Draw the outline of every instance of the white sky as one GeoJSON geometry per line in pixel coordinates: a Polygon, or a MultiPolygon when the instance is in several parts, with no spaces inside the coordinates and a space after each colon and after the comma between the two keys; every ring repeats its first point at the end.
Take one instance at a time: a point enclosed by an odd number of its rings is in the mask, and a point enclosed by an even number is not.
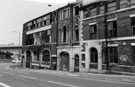
{"type": "Polygon", "coordinates": [[[23,27],[23,23],[24,23],[30,20],[40,16],[58,8],[59,7],[60,7],[68,3],[69,2],[74,1],[76,0],[0,0],[0,44],[4,44],[15,43],[17,46],[19,42],[19,34],[12,31],[17,31],[22,32],[23,27]],[[52,6],[50,7],[48,7],[48,4],[52,4],[52,6]]]}

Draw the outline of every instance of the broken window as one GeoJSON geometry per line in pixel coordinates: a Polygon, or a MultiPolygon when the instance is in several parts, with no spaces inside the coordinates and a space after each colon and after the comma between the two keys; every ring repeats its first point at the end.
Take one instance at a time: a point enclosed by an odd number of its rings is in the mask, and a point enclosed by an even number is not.
{"type": "Polygon", "coordinates": [[[93,7],[95,8],[90,8],[90,14],[89,12],[90,16],[96,16],[97,14],[97,7],[93,7]]]}
{"type": "Polygon", "coordinates": [[[27,42],[26,40],[27,44],[28,45],[34,45],[34,41],[33,34],[29,34],[31,35],[27,35],[27,42]]]}
{"type": "Polygon", "coordinates": [[[112,22],[108,22],[108,36],[111,37],[117,37],[117,22],[115,21],[110,21],[112,22]]]}
{"type": "Polygon", "coordinates": [[[132,17],[131,20],[132,31],[132,35],[135,35],[135,17],[132,17]]]}
{"type": "Polygon", "coordinates": [[[97,37],[97,27],[95,23],[94,25],[90,25],[89,29],[90,33],[90,39],[96,39],[97,37]]]}
{"type": "Polygon", "coordinates": [[[43,54],[42,61],[43,61],[45,65],[49,65],[50,63],[49,64],[50,60],[50,52],[48,50],[44,50],[42,54],[43,54]]]}
{"type": "Polygon", "coordinates": [[[66,31],[66,26],[64,26],[63,29],[63,42],[66,42],[66,33],[67,29],[66,31]]]}
{"type": "Polygon", "coordinates": [[[123,8],[125,8],[129,6],[129,0],[120,0],[120,9],[123,8]]]}
{"type": "Polygon", "coordinates": [[[74,9],[74,14],[75,16],[79,15],[79,6],[75,6],[74,9]]]}
{"type": "Polygon", "coordinates": [[[110,63],[118,63],[118,58],[117,47],[109,47],[108,52],[109,50],[109,54],[107,55],[109,55],[110,63]]]}
{"type": "Polygon", "coordinates": [[[105,12],[105,6],[103,5],[102,4],[99,8],[99,14],[104,14],[105,12]]]}
{"type": "Polygon", "coordinates": [[[135,0],[131,0],[130,4],[131,2],[131,5],[135,5],[135,0]]]}
{"type": "Polygon", "coordinates": [[[108,3],[108,12],[111,12],[116,10],[116,1],[108,3]]]}

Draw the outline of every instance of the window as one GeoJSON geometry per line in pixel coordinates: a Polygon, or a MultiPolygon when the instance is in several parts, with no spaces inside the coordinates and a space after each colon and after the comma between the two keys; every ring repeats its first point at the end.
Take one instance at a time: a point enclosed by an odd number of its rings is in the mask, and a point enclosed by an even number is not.
{"type": "Polygon", "coordinates": [[[63,42],[66,42],[66,26],[64,26],[63,29],[63,42]]]}
{"type": "Polygon", "coordinates": [[[37,27],[41,27],[41,18],[39,19],[37,19],[37,27]]]}
{"type": "Polygon", "coordinates": [[[67,26],[64,26],[63,29],[59,30],[59,43],[68,42],[70,41],[70,30],[65,27],[67,26]]]}
{"type": "Polygon", "coordinates": [[[68,18],[70,18],[70,8],[66,9],[68,10],[68,14],[67,12],[68,15],[68,18]]]}
{"type": "Polygon", "coordinates": [[[117,1],[108,3],[108,12],[111,12],[116,10],[116,2],[117,1]]]}
{"type": "Polygon", "coordinates": [[[97,15],[97,8],[95,6],[94,8],[90,8],[90,16],[94,16],[97,15]]]}
{"type": "Polygon", "coordinates": [[[47,43],[50,43],[51,41],[51,30],[47,30],[47,38],[46,39],[47,43]]]}
{"type": "Polygon", "coordinates": [[[47,15],[46,18],[46,25],[49,25],[51,23],[50,19],[50,15],[47,15]]]}
{"type": "Polygon", "coordinates": [[[60,11],[59,14],[59,20],[62,20],[70,17],[70,9],[68,8],[65,9],[60,11]]]}
{"type": "Polygon", "coordinates": [[[32,22],[30,22],[26,25],[28,30],[31,30],[32,28],[32,22]]]}
{"type": "Polygon", "coordinates": [[[129,0],[120,0],[120,9],[123,8],[125,8],[129,6],[129,0]]]}
{"type": "Polygon", "coordinates": [[[91,63],[98,63],[98,53],[96,49],[95,48],[91,48],[90,53],[91,51],[90,55],[90,59],[91,63]]]}
{"type": "Polygon", "coordinates": [[[82,61],[85,61],[85,54],[82,54],[82,61]]]}
{"type": "Polygon", "coordinates": [[[51,30],[49,29],[50,30],[42,31],[41,36],[42,34],[42,43],[50,43],[51,41],[51,30]]]}
{"type": "Polygon", "coordinates": [[[105,6],[103,5],[102,4],[99,8],[99,14],[104,14],[105,12],[105,6]]]}
{"type": "Polygon", "coordinates": [[[73,37],[74,35],[74,40],[75,42],[79,41],[79,27],[77,26],[74,27],[74,30],[73,35],[74,33],[73,37]]]}
{"type": "Polygon", "coordinates": [[[89,27],[90,35],[90,39],[96,39],[97,37],[97,27],[95,23],[94,25],[90,25],[89,27]]]}
{"type": "Polygon", "coordinates": [[[41,34],[42,33],[38,32],[34,34],[34,45],[38,45],[41,44],[41,36],[40,38],[41,34]]]}
{"type": "Polygon", "coordinates": [[[109,47],[108,52],[109,50],[109,55],[110,63],[118,63],[118,58],[117,47],[109,47]]]}
{"type": "Polygon", "coordinates": [[[61,31],[63,30],[59,31],[59,43],[62,43],[63,41],[63,31],[61,31]]]}
{"type": "Polygon", "coordinates": [[[67,16],[67,10],[65,10],[67,9],[63,10],[63,19],[67,18],[66,14],[67,16]]]}
{"type": "Polygon", "coordinates": [[[33,45],[34,43],[34,41],[33,34],[29,34],[31,35],[27,35],[27,45],[33,45]]]}
{"type": "Polygon", "coordinates": [[[46,25],[46,17],[43,17],[43,25],[46,25]]]}
{"type": "Polygon", "coordinates": [[[44,50],[43,53],[42,61],[47,62],[45,63],[47,66],[48,62],[50,62],[50,52],[48,50],[44,50]]]}
{"type": "Polygon", "coordinates": [[[56,12],[53,12],[53,22],[57,21],[56,20],[56,12]]]}
{"type": "Polygon", "coordinates": [[[70,42],[70,31],[69,28],[66,32],[66,42],[70,42]]]}
{"type": "Polygon", "coordinates": [[[82,68],[85,68],[85,63],[81,63],[82,68]]]}
{"type": "Polygon", "coordinates": [[[79,6],[75,6],[74,9],[74,14],[75,16],[79,15],[79,6]]]}
{"type": "Polygon", "coordinates": [[[135,0],[131,0],[130,4],[131,2],[131,5],[135,5],[135,0]]]}
{"type": "Polygon", "coordinates": [[[117,37],[117,22],[115,21],[110,21],[112,22],[108,22],[108,36],[111,37],[117,37]]]}
{"type": "Polygon", "coordinates": [[[83,17],[86,18],[88,17],[88,10],[85,10],[84,13],[83,17]]]}
{"type": "Polygon", "coordinates": [[[135,35],[135,17],[133,17],[132,16],[131,21],[132,33],[132,35],[135,35]]]}

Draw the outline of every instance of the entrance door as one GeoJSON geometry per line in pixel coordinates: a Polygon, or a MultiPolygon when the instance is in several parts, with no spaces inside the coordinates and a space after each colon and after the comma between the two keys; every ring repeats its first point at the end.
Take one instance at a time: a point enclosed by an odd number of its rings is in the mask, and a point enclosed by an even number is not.
{"type": "Polygon", "coordinates": [[[29,51],[27,51],[26,58],[26,67],[29,68],[30,68],[31,58],[31,52],[29,51]]]}
{"type": "Polygon", "coordinates": [[[60,59],[61,57],[60,66],[60,70],[65,71],[69,71],[69,54],[67,52],[64,52],[60,53],[60,59]]]}
{"type": "Polygon", "coordinates": [[[75,58],[74,63],[75,61],[74,66],[74,72],[79,72],[79,55],[75,55],[75,58]]]}

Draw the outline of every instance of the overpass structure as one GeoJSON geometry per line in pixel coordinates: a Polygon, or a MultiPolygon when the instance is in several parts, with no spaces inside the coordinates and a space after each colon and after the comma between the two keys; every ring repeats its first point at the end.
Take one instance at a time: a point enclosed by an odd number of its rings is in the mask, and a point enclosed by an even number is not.
{"type": "Polygon", "coordinates": [[[0,49],[0,51],[6,52],[10,52],[14,54],[20,54],[22,51],[22,46],[1,46],[0,49]]]}

